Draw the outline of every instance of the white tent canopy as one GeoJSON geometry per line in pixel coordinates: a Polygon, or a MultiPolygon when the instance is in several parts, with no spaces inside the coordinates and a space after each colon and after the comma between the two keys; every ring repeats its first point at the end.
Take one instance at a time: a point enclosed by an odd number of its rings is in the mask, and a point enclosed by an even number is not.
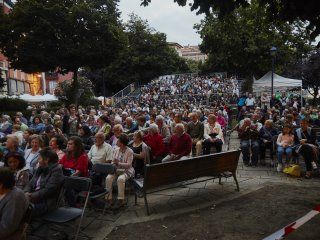
{"type": "MultiPolygon", "coordinates": [[[[302,87],[302,80],[292,79],[283,77],[274,73],[273,75],[274,81],[274,91],[287,90],[287,89],[300,88],[302,87]]],[[[254,79],[253,86],[253,92],[271,92],[271,80],[272,74],[270,70],[268,73],[267,73],[261,78],[257,80],[254,79]]]]}
{"type": "Polygon", "coordinates": [[[58,100],[55,96],[50,94],[40,95],[35,95],[35,96],[28,94],[23,94],[18,97],[19,98],[28,102],[45,102],[56,101],[58,100]]]}

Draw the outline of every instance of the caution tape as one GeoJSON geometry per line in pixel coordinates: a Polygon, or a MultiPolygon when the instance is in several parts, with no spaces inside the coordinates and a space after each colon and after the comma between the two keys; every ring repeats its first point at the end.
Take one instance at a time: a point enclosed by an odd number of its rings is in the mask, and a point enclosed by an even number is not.
{"type": "Polygon", "coordinates": [[[319,205],[314,209],[312,210],[304,216],[299,219],[296,221],[279,230],[276,232],[265,238],[262,240],[279,240],[283,239],[291,233],[293,232],[307,222],[320,213],[320,205],[319,205]]]}

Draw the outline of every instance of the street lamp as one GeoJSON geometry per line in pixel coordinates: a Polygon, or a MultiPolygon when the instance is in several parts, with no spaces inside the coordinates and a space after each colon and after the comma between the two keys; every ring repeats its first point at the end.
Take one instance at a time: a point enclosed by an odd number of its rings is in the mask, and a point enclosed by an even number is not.
{"type": "Polygon", "coordinates": [[[270,50],[270,54],[272,58],[272,69],[271,84],[271,97],[273,96],[274,90],[274,71],[275,59],[277,51],[277,48],[274,46],[272,46],[270,50]]]}

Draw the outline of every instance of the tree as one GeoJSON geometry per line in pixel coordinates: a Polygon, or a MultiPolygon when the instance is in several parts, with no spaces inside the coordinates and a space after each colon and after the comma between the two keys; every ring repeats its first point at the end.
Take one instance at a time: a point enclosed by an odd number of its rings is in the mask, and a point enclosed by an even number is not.
{"type": "MultiPolygon", "coordinates": [[[[305,1],[297,0],[258,0],[259,7],[266,9],[266,13],[268,17],[271,21],[293,22],[299,20],[308,22],[308,29],[312,31],[311,36],[313,40],[320,34],[320,23],[319,19],[320,13],[320,1],[314,0],[305,1]]],[[[247,0],[194,0],[189,3],[192,11],[196,10],[198,14],[204,13],[208,15],[214,12],[217,13],[219,18],[223,18],[238,8],[248,7],[255,1],[247,0]]],[[[185,6],[187,4],[187,0],[173,0],[181,6],[185,6]]],[[[146,6],[153,0],[141,0],[141,5],[146,6]]]]}
{"type": "Polygon", "coordinates": [[[313,105],[316,105],[318,94],[319,96],[320,88],[320,52],[319,50],[315,50],[307,57],[297,69],[301,70],[301,75],[303,83],[303,84],[307,89],[312,88],[313,90],[314,91],[310,92],[313,97],[313,105]]]}
{"type": "Polygon", "coordinates": [[[200,70],[202,66],[202,61],[197,61],[190,59],[186,59],[186,64],[187,62],[188,67],[190,70],[190,72],[194,73],[198,73],[200,70]]]}
{"type": "MultiPolygon", "coordinates": [[[[128,46],[122,53],[120,57],[104,70],[104,77],[109,95],[132,83],[137,83],[144,84],[161,75],[184,72],[188,72],[189,68],[184,59],[178,56],[178,55],[174,49],[170,48],[166,40],[166,35],[151,28],[148,24],[148,22],[143,20],[136,15],[132,14],[128,22],[123,25],[128,39],[128,46]]],[[[102,72],[99,71],[85,73],[88,78],[93,79],[96,84],[95,90],[98,95],[103,94],[102,84],[102,72]]]]}
{"type": "MultiPolygon", "coordinates": [[[[19,0],[15,5],[13,9],[9,14],[0,16],[0,44],[3,52],[8,58],[13,68],[22,70],[29,73],[31,72],[58,71],[63,73],[72,71],[74,75],[73,85],[74,89],[78,89],[78,83],[77,76],[79,68],[86,67],[93,69],[105,68],[114,62],[127,44],[126,37],[119,21],[119,14],[117,10],[117,1],[109,0],[48,0],[44,1],[40,0],[19,0]]],[[[76,96],[72,96],[73,101],[76,96]]]]}
{"type": "Polygon", "coordinates": [[[55,89],[55,95],[59,100],[59,101],[63,103],[67,106],[75,102],[73,98],[69,97],[72,96],[77,96],[76,102],[82,105],[86,106],[89,101],[94,98],[94,94],[92,90],[93,86],[92,82],[88,79],[84,77],[79,77],[78,80],[78,85],[80,90],[81,90],[78,94],[78,96],[73,87],[73,81],[72,79],[63,81],[58,83],[57,87],[55,89]]]}
{"type": "Polygon", "coordinates": [[[271,69],[271,59],[269,49],[275,45],[278,49],[278,53],[276,61],[276,70],[280,74],[286,66],[297,59],[302,58],[303,54],[309,51],[310,36],[304,27],[303,23],[299,21],[292,24],[279,22],[270,23],[264,9],[253,0],[250,7],[240,8],[229,14],[228,17],[221,19],[215,14],[208,15],[197,27],[203,41],[200,47],[203,52],[208,53],[208,59],[203,66],[202,71],[205,72],[219,71],[237,75],[249,79],[254,75],[261,76],[271,69]]]}

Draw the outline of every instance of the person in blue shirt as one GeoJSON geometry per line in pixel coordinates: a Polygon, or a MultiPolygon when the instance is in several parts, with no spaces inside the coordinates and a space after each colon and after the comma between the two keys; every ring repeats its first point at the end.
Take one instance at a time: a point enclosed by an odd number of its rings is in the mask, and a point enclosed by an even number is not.
{"type": "Polygon", "coordinates": [[[40,134],[44,132],[45,128],[45,124],[43,123],[42,122],[41,118],[40,116],[36,116],[33,118],[33,122],[30,126],[31,130],[32,128],[36,134],[40,134]]]}

